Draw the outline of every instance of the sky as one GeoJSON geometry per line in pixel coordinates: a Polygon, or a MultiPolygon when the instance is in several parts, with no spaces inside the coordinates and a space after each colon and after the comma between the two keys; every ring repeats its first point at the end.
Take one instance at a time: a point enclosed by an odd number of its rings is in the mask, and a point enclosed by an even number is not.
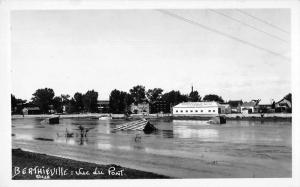
{"type": "Polygon", "coordinates": [[[166,92],[173,90],[179,90],[185,94],[190,93],[192,84],[202,97],[207,94],[216,94],[222,96],[226,100],[240,99],[247,101],[254,99],[261,99],[263,103],[270,103],[271,99],[279,100],[291,91],[290,33],[290,13],[288,9],[246,9],[242,10],[224,9],[214,10],[204,9],[176,10],[154,10],[20,10],[11,12],[11,59],[12,93],[19,98],[30,100],[36,89],[46,87],[54,89],[56,95],[67,94],[73,96],[75,92],[83,93],[93,89],[99,93],[99,99],[108,99],[110,92],[114,89],[126,91],[136,85],[144,85],[146,89],[161,88],[166,92]]]}

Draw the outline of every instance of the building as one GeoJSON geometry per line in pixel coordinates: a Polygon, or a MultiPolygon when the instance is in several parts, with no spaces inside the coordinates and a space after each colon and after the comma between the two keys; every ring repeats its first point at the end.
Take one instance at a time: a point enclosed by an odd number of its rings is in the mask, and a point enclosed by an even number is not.
{"type": "Polygon", "coordinates": [[[109,100],[99,100],[97,101],[98,109],[99,113],[109,113],[109,108],[110,110],[109,104],[109,100]]]}
{"type": "Polygon", "coordinates": [[[241,113],[241,106],[243,103],[243,101],[241,100],[232,100],[228,101],[228,103],[231,109],[231,113],[241,113]]]}
{"type": "Polygon", "coordinates": [[[275,112],[286,112],[291,113],[292,111],[292,105],[291,101],[288,100],[284,98],[283,99],[275,103],[275,112]]]}
{"type": "Polygon", "coordinates": [[[220,104],[216,102],[183,102],[173,107],[173,115],[215,115],[225,113],[225,106],[220,104]]]}
{"type": "Polygon", "coordinates": [[[241,113],[247,114],[250,113],[257,113],[259,109],[258,104],[260,100],[253,100],[249,102],[244,102],[241,106],[241,113]]]}
{"type": "Polygon", "coordinates": [[[231,108],[229,104],[227,103],[223,103],[219,105],[224,106],[221,108],[225,110],[221,111],[221,113],[223,113],[227,114],[231,113],[231,108]]]}
{"type": "Polygon", "coordinates": [[[273,104],[259,104],[258,107],[258,112],[261,113],[274,113],[275,111],[275,103],[273,107],[273,104]]]}
{"type": "Polygon", "coordinates": [[[166,103],[168,102],[162,101],[156,101],[150,104],[150,113],[154,114],[157,113],[168,113],[169,111],[170,106],[166,103]]]}
{"type": "Polygon", "coordinates": [[[130,111],[134,114],[139,114],[148,115],[150,112],[150,108],[149,103],[143,102],[144,103],[134,104],[135,103],[131,104],[130,109],[131,109],[130,111]]]}
{"type": "Polygon", "coordinates": [[[41,114],[41,111],[39,107],[26,107],[22,109],[23,114],[26,115],[41,114]]]}

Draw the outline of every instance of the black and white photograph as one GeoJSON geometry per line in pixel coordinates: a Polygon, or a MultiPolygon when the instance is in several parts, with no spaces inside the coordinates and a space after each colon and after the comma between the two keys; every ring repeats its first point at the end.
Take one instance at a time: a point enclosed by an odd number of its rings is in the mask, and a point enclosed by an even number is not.
{"type": "Polygon", "coordinates": [[[76,180],[145,179],[265,179],[290,179],[294,176],[293,151],[295,147],[293,143],[294,107],[293,69],[292,34],[292,9],[283,6],[271,8],[260,7],[238,8],[164,8],[49,9],[13,9],[9,11],[9,45],[10,107],[8,112],[11,125],[6,125],[9,129],[11,164],[8,173],[12,181],[21,180],[76,180]]]}

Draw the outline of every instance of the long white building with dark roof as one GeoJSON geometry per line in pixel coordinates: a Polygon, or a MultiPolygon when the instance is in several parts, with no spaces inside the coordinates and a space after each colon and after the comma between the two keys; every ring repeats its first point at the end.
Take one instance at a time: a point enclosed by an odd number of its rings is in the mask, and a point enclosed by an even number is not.
{"type": "Polygon", "coordinates": [[[216,115],[220,114],[225,113],[225,106],[222,105],[216,102],[183,102],[185,103],[181,103],[173,107],[173,115],[212,115],[216,115]]]}

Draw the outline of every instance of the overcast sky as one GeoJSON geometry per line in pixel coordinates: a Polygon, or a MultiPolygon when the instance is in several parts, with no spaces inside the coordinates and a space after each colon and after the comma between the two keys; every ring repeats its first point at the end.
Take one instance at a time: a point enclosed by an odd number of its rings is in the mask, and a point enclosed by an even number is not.
{"type": "Polygon", "coordinates": [[[236,99],[250,100],[261,98],[263,103],[268,103],[272,99],[278,100],[291,91],[290,32],[290,11],[285,9],[264,9],[254,10],[246,9],[241,12],[236,10],[167,10],[179,17],[155,10],[99,10],[15,11],[11,12],[12,40],[12,92],[19,98],[30,99],[36,89],[46,87],[53,88],[56,95],[65,94],[73,95],[76,91],[84,93],[88,90],[95,89],[99,94],[99,99],[108,99],[110,91],[116,88],[120,90],[126,91],[138,84],[144,85],[148,89],[158,87],[162,88],[165,92],[172,90],[179,90],[183,93],[189,93],[192,85],[203,96],[211,93],[221,95],[225,100],[236,99]]]}

